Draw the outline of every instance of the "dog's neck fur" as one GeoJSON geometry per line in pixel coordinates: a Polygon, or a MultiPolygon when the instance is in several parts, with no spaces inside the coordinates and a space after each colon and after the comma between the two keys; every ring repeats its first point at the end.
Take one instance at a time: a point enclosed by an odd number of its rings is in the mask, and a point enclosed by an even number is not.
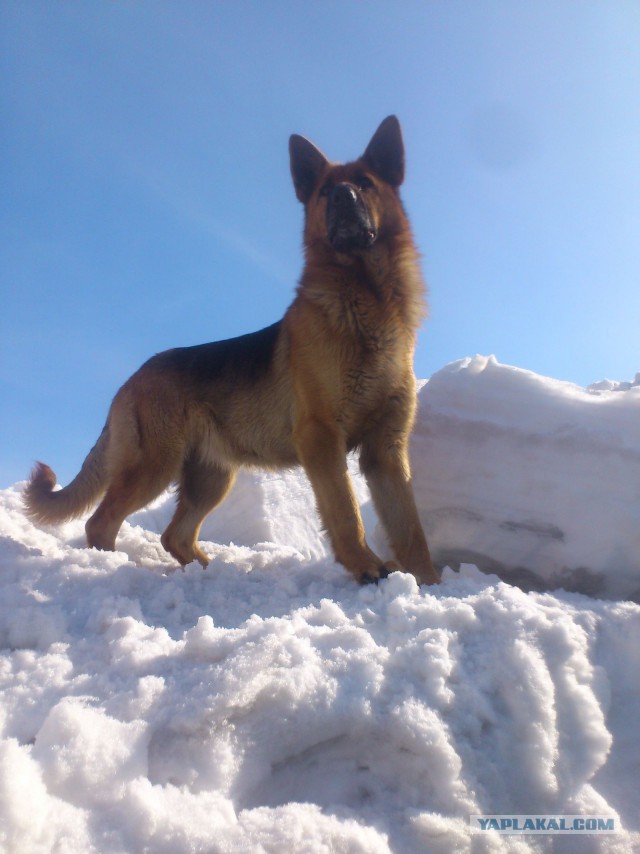
{"type": "Polygon", "coordinates": [[[337,254],[327,246],[321,265],[316,261],[306,266],[297,291],[299,298],[309,300],[322,310],[330,324],[342,328],[344,324],[366,336],[371,335],[370,320],[378,317],[380,324],[388,324],[390,317],[404,326],[404,335],[408,331],[414,335],[426,315],[425,286],[419,264],[418,254],[412,239],[394,235],[378,241],[372,248],[356,254],[337,254]],[[366,329],[361,326],[362,308],[366,305],[369,322],[366,329]],[[327,277],[327,270],[331,270],[331,276],[327,277]]]}

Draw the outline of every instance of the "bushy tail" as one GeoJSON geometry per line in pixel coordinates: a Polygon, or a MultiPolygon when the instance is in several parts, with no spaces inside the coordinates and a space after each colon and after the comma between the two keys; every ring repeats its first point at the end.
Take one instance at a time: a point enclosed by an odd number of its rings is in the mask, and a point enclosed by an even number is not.
{"type": "Polygon", "coordinates": [[[23,496],[26,514],[35,521],[44,524],[53,524],[78,517],[95,504],[97,500],[104,492],[107,486],[106,467],[106,453],[108,442],[108,424],[86,458],[79,473],[70,484],[58,491],[53,491],[57,480],[52,468],[41,462],[37,462],[23,496]]]}

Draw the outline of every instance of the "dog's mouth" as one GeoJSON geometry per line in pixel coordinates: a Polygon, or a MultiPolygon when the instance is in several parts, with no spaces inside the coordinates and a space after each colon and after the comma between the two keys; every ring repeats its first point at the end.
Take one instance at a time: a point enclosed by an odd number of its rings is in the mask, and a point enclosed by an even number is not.
{"type": "Polygon", "coordinates": [[[369,248],[376,241],[377,233],[366,206],[358,190],[352,184],[337,184],[332,190],[328,199],[326,217],[328,241],[335,251],[345,253],[369,248]]]}
{"type": "Polygon", "coordinates": [[[369,248],[375,241],[377,235],[374,229],[370,227],[361,227],[360,224],[346,224],[348,225],[339,226],[334,229],[329,229],[329,241],[333,249],[338,252],[347,253],[356,250],[361,250],[369,248]]]}

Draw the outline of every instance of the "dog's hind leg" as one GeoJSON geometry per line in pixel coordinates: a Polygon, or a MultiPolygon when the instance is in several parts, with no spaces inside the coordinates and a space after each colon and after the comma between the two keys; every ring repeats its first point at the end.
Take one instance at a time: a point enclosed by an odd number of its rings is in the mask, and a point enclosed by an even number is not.
{"type": "Polygon", "coordinates": [[[163,547],[183,566],[196,559],[205,569],[210,559],[198,546],[197,541],[201,525],[207,515],[224,500],[235,480],[236,470],[205,462],[191,456],[185,461],[179,486],[177,509],[169,525],[163,534],[161,540],[163,547]]]}
{"type": "Polygon", "coordinates": [[[173,479],[174,469],[167,465],[155,465],[143,459],[136,463],[119,469],[112,477],[103,499],[94,513],[88,520],[85,527],[88,545],[103,550],[115,550],[116,537],[123,522],[127,516],[145,506],[169,486],[173,479]]]}

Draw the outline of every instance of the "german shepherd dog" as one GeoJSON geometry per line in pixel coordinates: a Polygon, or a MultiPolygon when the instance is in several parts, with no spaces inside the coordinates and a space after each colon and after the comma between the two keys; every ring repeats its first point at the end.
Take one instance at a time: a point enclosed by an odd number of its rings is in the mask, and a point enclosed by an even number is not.
{"type": "Polygon", "coordinates": [[[78,516],[103,499],[86,524],[88,546],[111,551],[125,517],[149,503],[172,483],[178,483],[176,512],[160,540],[165,549],[183,566],[197,559],[205,568],[209,559],[196,543],[203,519],[227,496],[240,466],[274,469],[302,464],[312,485],[322,521],[337,559],[360,582],[376,581],[397,568],[412,573],[421,584],[437,582],[412,492],[407,443],[414,419],[417,390],[412,366],[416,332],[424,314],[424,286],[417,253],[398,189],[404,179],[404,150],[399,121],[392,115],[382,122],[360,159],[343,165],[331,163],[310,141],[298,135],[290,136],[290,165],[296,196],[305,205],[305,264],[294,301],[280,321],[260,331],[229,340],[165,351],[151,358],[116,392],[104,430],[72,483],[55,492],[56,476],[49,466],[37,462],[25,491],[26,512],[39,523],[55,523],[78,516]],[[382,561],[366,544],[362,521],[346,465],[346,453],[358,448],[361,468],[398,563],[382,561]]]}

